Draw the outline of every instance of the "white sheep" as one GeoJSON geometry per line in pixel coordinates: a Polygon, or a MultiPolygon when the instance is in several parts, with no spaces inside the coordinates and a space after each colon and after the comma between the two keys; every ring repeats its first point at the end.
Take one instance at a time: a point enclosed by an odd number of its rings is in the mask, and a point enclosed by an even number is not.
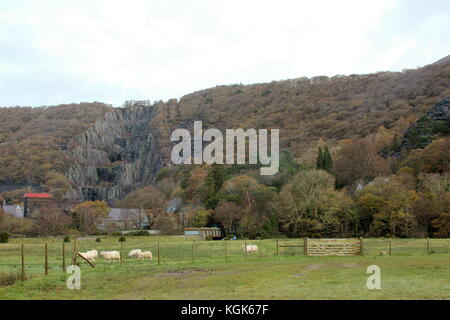
{"type": "Polygon", "coordinates": [[[138,258],[140,253],[142,252],[141,249],[134,249],[130,251],[128,255],[131,258],[138,258]]]}
{"type": "Polygon", "coordinates": [[[95,262],[95,253],[91,251],[86,251],[88,252],[77,252],[87,260],[90,262],[95,262]]]}
{"type": "Polygon", "coordinates": [[[97,258],[98,260],[98,251],[96,250],[91,250],[87,252],[90,253],[94,259],[94,262],[97,258]]]}
{"type": "Polygon", "coordinates": [[[116,261],[120,262],[120,253],[117,251],[101,251],[101,253],[100,253],[110,264],[111,260],[118,260],[116,261]]]}
{"type": "Polygon", "coordinates": [[[242,245],[243,251],[243,252],[248,254],[257,253],[258,249],[258,247],[259,246],[250,244],[248,245],[242,245]]]}
{"type": "Polygon", "coordinates": [[[151,260],[152,259],[152,255],[151,251],[143,251],[138,254],[138,259],[147,259],[151,260]]]}

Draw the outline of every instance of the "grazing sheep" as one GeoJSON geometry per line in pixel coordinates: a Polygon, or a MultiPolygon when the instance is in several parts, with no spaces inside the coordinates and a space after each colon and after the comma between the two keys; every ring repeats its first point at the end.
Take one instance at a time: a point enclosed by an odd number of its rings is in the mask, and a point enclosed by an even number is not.
{"type": "Polygon", "coordinates": [[[98,260],[98,251],[96,250],[89,250],[91,251],[87,251],[92,254],[92,257],[94,258],[94,262],[97,258],[98,260]]]}
{"type": "Polygon", "coordinates": [[[86,252],[77,252],[81,255],[87,260],[92,263],[93,262],[95,262],[95,253],[92,251],[88,251],[86,252]]]}
{"type": "Polygon", "coordinates": [[[257,245],[252,245],[250,244],[245,246],[243,245],[242,244],[243,252],[248,254],[257,253],[258,249],[257,245]]]}
{"type": "Polygon", "coordinates": [[[140,253],[142,252],[141,249],[134,249],[130,251],[128,255],[131,258],[138,258],[140,253]]]}
{"type": "Polygon", "coordinates": [[[120,253],[117,251],[101,251],[101,253],[100,253],[110,264],[111,260],[118,260],[116,261],[120,262],[120,253]]]}
{"type": "Polygon", "coordinates": [[[151,251],[143,251],[138,254],[138,259],[147,259],[151,260],[152,259],[152,255],[151,251]]]}

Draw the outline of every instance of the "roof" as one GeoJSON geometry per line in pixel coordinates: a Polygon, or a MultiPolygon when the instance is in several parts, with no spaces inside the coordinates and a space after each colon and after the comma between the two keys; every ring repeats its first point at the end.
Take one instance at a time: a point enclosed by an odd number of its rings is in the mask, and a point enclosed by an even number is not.
{"type": "MultiPolygon", "coordinates": [[[[139,213],[140,209],[134,209],[114,208],[110,208],[110,209],[107,220],[117,220],[115,221],[127,220],[133,216],[139,216],[139,213]]],[[[146,219],[146,215],[142,213],[142,219],[146,219]]]]}
{"type": "Polygon", "coordinates": [[[25,196],[23,197],[28,198],[52,198],[52,195],[48,193],[27,193],[23,195],[25,196]]]}

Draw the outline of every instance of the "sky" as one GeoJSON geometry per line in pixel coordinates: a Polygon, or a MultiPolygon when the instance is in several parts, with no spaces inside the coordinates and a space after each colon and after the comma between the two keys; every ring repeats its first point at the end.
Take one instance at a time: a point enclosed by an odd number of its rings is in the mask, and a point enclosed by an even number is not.
{"type": "Polygon", "coordinates": [[[260,83],[306,76],[362,74],[380,71],[398,71],[424,66],[450,54],[450,0],[346,0],[338,1],[310,0],[306,1],[264,0],[163,0],[159,1],[129,0],[125,1],[107,0],[0,0],[0,106],[36,106],[98,101],[120,106],[125,100],[146,100],[155,101],[179,98],[188,93],[220,85],[260,83]]]}

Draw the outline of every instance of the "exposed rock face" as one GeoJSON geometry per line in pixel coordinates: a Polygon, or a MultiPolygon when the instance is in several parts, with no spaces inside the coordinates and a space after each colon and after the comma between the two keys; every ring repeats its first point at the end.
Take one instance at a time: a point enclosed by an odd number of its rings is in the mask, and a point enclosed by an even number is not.
{"type": "Polygon", "coordinates": [[[450,134],[450,97],[442,100],[433,106],[430,110],[405,132],[400,149],[401,151],[426,147],[431,142],[434,135],[439,134],[446,135],[450,134]]]}
{"type": "Polygon", "coordinates": [[[97,121],[90,129],[74,138],[69,152],[75,160],[75,165],[68,169],[66,174],[75,187],[69,193],[68,198],[84,201],[97,200],[106,201],[111,204],[142,185],[149,184],[153,182],[158,171],[164,165],[159,150],[158,144],[159,134],[158,129],[150,127],[150,122],[155,115],[156,111],[155,107],[135,107],[123,109],[116,109],[106,114],[103,119],[97,121]]]}

